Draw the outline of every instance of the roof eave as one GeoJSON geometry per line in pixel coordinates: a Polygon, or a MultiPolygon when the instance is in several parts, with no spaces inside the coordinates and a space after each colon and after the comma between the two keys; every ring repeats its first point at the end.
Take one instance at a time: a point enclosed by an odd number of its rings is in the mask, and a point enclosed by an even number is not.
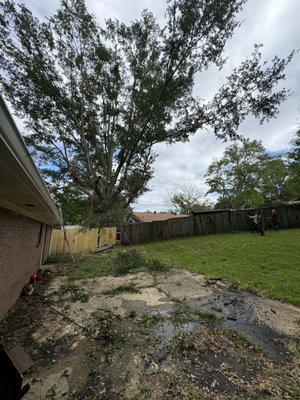
{"type": "Polygon", "coordinates": [[[18,129],[10,112],[2,95],[0,95],[0,129],[0,139],[2,143],[2,148],[5,149],[6,155],[13,165],[15,170],[12,172],[18,171],[18,175],[19,181],[22,177],[29,182],[31,195],[38,199],[39,203],[44,207],[43,215],[39,216],[38,212],[34,213],[29,210],[24,209],[22,206],[14,204],[4,198],[0,199],[0,203],[3,207],[19,213],[52,225],[61,225],[61,216],[47,188],[45,183],[32,159],[21,134],[18,129]]]}

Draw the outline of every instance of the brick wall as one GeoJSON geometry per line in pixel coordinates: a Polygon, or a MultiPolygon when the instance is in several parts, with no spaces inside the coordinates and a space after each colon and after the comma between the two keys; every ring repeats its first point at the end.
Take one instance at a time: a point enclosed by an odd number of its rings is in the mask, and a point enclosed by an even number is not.
{"type": "Polygon", "coordinates": [[[21,292],[24,285],[28,280],[31,274],[39,268],[41,259],[41,254],[43,247],[43,240],[45,237],[45,225],[43,228],[41,240],[39,244],[39,239],[41,228],[41,223],[37,221],[7,210],[0,208],[0,320],[4,316],[17,299],[21,292]]]}
{"type": "Polygon", "coordinates": [[[48,226],[45,226],[45,232],[44,247],[43,252],[42,263],[45,262],[49,255],[50,245],[51,241],[52,227],[48,226]]]}

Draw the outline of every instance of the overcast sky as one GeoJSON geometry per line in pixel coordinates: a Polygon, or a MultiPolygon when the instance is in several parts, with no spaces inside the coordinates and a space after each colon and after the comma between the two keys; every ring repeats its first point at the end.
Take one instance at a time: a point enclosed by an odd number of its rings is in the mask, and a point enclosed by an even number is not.
{"type": "MultiPolygon", "coordinates": [[[[264,47],[262,51],[265,58],[269,60],[275,55],[285,58],[292,49],[300,49],[300,0],[248,0],[239,18],[244,21],[241,27],[237,29],[233,37],[226,45],[225,54],[228,58],[227,65],[219,72],[213,67],[196,78],[195,95],[204,98],[210,98],[230,73],[232,69],[250,54],[255,43],[263,43],[264,47]]],[[[204,174],[212,159],[220,157],[226,145],[206,131],[200,131],[192,137],[188,143],[179,143],[171,146],[159,145],[155,148],[158,155],[154,168],[154,177],[149,184],[150,191],[140,198],[134,210],[166,210],[165,198],[166,192],[186,183],[195,184],[201,191],[206,192],[207,188],[204,182],[204,174]]],[[[238,132],[252,139],[260,139],[268,151],[277,152],[285,149],[300,123],[300,53],[296,55],[286,71],[286,81],[279,85],[290,89],[294,92],[281,107],[279,117],[263,125],[259,125],[254,119],[249,118],[238,132]]],[[[107,17],[115,17],[127,23],[139,17],[142,10],[146,8],[152,11],[162,25],[164,22],[165,0],[87,0],[88,9],[94,13],[101,25],[107,17]]],[[[59,0],[23,0],[22,2],[31,9],[36,16],[42,17],[52,14],[58,5],[59,0]]]]}

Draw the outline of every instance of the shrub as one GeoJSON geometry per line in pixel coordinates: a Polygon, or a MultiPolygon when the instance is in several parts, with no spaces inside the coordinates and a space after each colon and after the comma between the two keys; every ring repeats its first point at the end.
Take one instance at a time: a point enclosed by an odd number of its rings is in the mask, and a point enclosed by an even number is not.
{"type": "Polygon", "coordinates": [[[146,265],[146,261],[145,259],[140,252],[135,249],[130,250],[117,253],[114,263],[114,269],[115,275],[122,275],[127,273],[133,270],[141,268],[145,266],[146,265]]]}
{"type": "Polygon", "coordinates": [[[166,264],[155,258],[151,258],[148,262],[147,265],[147,269],[150,271],[165,271],[171,268],[166,264]]]}
{"type": "Polygon", "coordinates": [[[166,264],[155,258],[152,258],[148,260],[136,249],[131,249],[127,251],[118,252],[113,262],[114,266],[114,275],[122,275],[138,269],[141,270],[145,269],[149,271],[167,271],[170,267],[166,264]]]}

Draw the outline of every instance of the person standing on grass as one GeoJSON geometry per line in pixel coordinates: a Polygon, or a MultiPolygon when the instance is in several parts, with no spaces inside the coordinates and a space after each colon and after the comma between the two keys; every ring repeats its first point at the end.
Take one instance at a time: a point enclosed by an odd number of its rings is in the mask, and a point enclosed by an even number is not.
{"type": "Polygon", "coordinates": [[[252,219],[252,226],[251,233],[257,232],[257,228],[258,216],[258,211],[256,211],[255,215],[252,216],[248,215],[246,216],[251,219],[252,219]]]}
{"type": "Polygon", "coordinates": [[[264,236],[263,222],[262,215],[260,211],[256,211],[255,215],[252,216],[248,215],[247,216],[251,219],[253,219],[252,229],[251,232],[253,233],[255,232],[260,233],[261,236],[264,236]]]}
{"type": "Polygon", "coordinates": [[[276,231],[279,230],[279,217],[277,212],[274,208],[271,213],[271,219],[272,229],[276,231]]]}

